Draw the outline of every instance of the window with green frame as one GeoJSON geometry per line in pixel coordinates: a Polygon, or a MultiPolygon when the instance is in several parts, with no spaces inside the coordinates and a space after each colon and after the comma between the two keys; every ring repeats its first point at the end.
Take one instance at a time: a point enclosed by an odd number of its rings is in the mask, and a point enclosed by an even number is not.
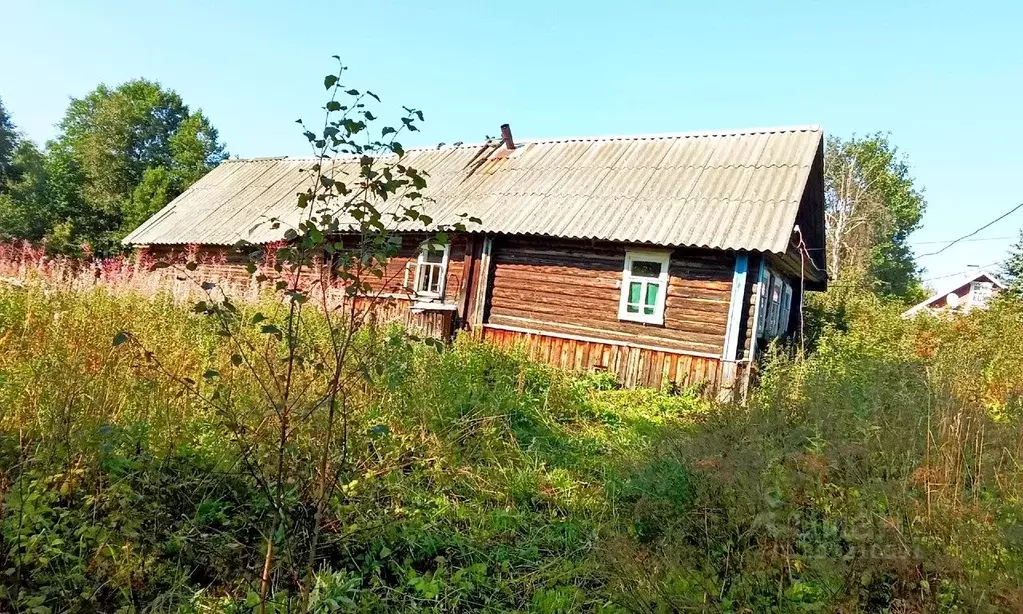
{"type": "Polygon", "coordinates": [[[619,319],[655,324],[663,324],[670,257],[670,252],[639,250],[627,250],[623,272],[619,310],[619,319]]]}

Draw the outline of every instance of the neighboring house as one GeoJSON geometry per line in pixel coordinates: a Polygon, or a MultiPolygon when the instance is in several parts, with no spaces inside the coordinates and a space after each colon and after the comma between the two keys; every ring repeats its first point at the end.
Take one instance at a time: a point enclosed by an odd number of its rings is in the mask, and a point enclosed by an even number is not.
{"type": "Polygon", "coordinates": [[[901,317],[908,318],[925,312],[932,313],[964,313],[976,308],[985,308],[991,298],[1006,287],[996,276],[981,268],[971,266],[968,270],[952,277],[935,291],[929,298],[905,311],[901,317]]]}
{"type": "MultiPolygon", "coordinates": [[[[826,287],[822,129],[816,127],[514,142],[506,125],[501,139],[478,144],[407,151],[403,164],[429,172],[426,209],[436,225],[453,224],[462,212],[483,221],[438,249],[423,245],[422,225],[406,225],[401,256],[392,262],[391,314],[405,313],[406,322],[425,319],[434,331],[446,336],[464,329],[488,341],[508,346],[524,344],[535,357],[569,369],[609,370],[626,386],[706,383],[713,390],[746,388],[753,360],[769,339],[785,336],[797,328],[801,289],[818,291],[826,287]]],[[[270,219],[296,220],[296,194],[308,185],[310,160],[282,159],[227,160],[124,239],[160,258],[193,244],[207,254],[223,253],[225,261],[209,271],[222,277],[245,276],[242,260],[232,259],[230,246],[241,240],[258,245],[281,241],[287,224],[275,229],[270,219]]]]}

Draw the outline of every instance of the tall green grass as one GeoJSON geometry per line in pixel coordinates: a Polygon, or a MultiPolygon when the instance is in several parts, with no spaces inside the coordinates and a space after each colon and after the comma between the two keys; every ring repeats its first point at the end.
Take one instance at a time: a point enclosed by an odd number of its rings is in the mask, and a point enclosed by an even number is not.
{"type": "Polygon", "coordinates": [[[631,593],[636,602],[655,601],[680,611],[689,608],[765,611],[828,611],[943,612],[1018,611],[1023,605],[1023,501],[1023,437],[1023,364],[1018,349],[1023,347],[1023,305],[1006,301],[989,311],[954,320],[901,321],[897,309],[860,296],[847,301],[845,331],[825,330],[809,359],[774,358],[762,375],[762,384],[747,407],[716,408],[694,425],[669,425],[651,455],[653,467],[686,467],[685,502],[647,506],[637,518],[642,528],[639,540],[619,539],[609,555],[619,571],[621,590],[631,593]]]}
{"type": "MultiPolygon", "coordinates": [[[[349,430],[351,451],[325,524],[312,599],[315,611],[604,611],[1002,611],[1020,607],[1023,541],[1020,481],[1023,308],[1010,302],[958,321],[905,322],[883,305],[857,298],[846,303],[844,326],[822,332],[812,356],[798,360],[779,352],[763,370],[761,387],[746,406],[716,406],[693,396],[620,389],[604,375],[571,375],[528,361],[525,357],[462,339],[444,352],[410,341],[396,329],[367,330],[358,343],[375,366],[357,392],[349,430]]],[[[255,607],[270,503],[221,416],[171,380],[189,377],[203,390],[229,391],[233,408],[256,411],[261,395],[210,322],[172,300],[104,291],[68,292],[33,284],[0,290],[0,611],[102,611],[247,612],[255,607]],[[111,340],[123,329],[160,356],[160,367],[111,340]]],[[[294,607],[301,564],[284,558],[272,580],[273,611],[294,607]]],[[[288,514],[295,519],[312,513],[308,494],[296,483],[288,494],[288,514]]],[[[309,539],[298,530],[281,540],[309,539]]],[[[302,437],[319,437],[314,425],[302,437]]]]}

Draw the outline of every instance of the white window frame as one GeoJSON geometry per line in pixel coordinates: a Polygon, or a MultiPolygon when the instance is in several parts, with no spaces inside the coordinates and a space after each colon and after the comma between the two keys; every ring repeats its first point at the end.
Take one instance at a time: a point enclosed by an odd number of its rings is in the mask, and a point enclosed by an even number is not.
{"type": "Polygon", "coordinates": [[[441,244],[425,242],[420,246],[415,266],[414,275],[410,285],[408,275],[410,267],[406,267],[406,273],[405,286],[411,289],[417,298],[442,299],[445,293],[447,273],[450,253],[450,244],[443,244],[443,254],[441,263],[431,263],[425,261],[425,255],[431,251],[440,251],[441,244]],[[419,289],[421,274],[423,266],[428,267],[439,267],[439,277],[438,292],[431,292],[419,289]]]}
{"type": "Polygon", "coordinates": [[[985,305],[992,297],[994,293],[994,285],[992,282],[974,281],[970,283],[970,303],[977,305],[985,305]]]}
{"type": "Polygon", "coordinates": [[[630,321],[652,324],[663,325],[666,298],[669,277],[670,251],[636,250],[626,250],[623,269],[618,316],[619,320],[630,321]],[[642,283],[640,295],[641,301],[645,299],[647,283],[656,282],[660,289],[655,302],[653,314],[645,314],[642,305],[637,313],[629,313],[628,308],[629,287],[634,280],[642,283]],[[662,266],[658,278],[632,276],[631,272],[634,261],[641,261],[656,262],[662,266]]]}

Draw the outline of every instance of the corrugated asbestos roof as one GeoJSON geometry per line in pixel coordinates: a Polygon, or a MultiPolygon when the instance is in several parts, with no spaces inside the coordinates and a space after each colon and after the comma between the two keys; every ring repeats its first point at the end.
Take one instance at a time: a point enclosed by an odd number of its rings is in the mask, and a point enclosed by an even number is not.
{"type": "MultiPolygon", "coordinates": [[[[605,240],[671,246],[703,246],[708,248],[785,252],[808,176],[823,137],[820,126],[662,135],[565,139],[524,142],[509,152],[499,144],[469,145],[407,151],[403,164],[428,172],[425,209],[437,225],[455,223],[461,212],[482,220],[482,232],[605,240]],[[470,164],[485,146],[486,157],[482,165],[470,164]]],[[[126,244],[233,244],[238,242],[265,243],[281,239],[286,228],[301,218],[295,195],[307,188],[313,159],[276,159],[226,160],[124,239],[126,244]],[[272,229],[274,217],[286,223],[272,229]]],[[[354,178],[359,168],[356,160],[340,161],[339,171],[354,178]]],[[[424,230],[417,222],[398,230],[424,230]]]]}

